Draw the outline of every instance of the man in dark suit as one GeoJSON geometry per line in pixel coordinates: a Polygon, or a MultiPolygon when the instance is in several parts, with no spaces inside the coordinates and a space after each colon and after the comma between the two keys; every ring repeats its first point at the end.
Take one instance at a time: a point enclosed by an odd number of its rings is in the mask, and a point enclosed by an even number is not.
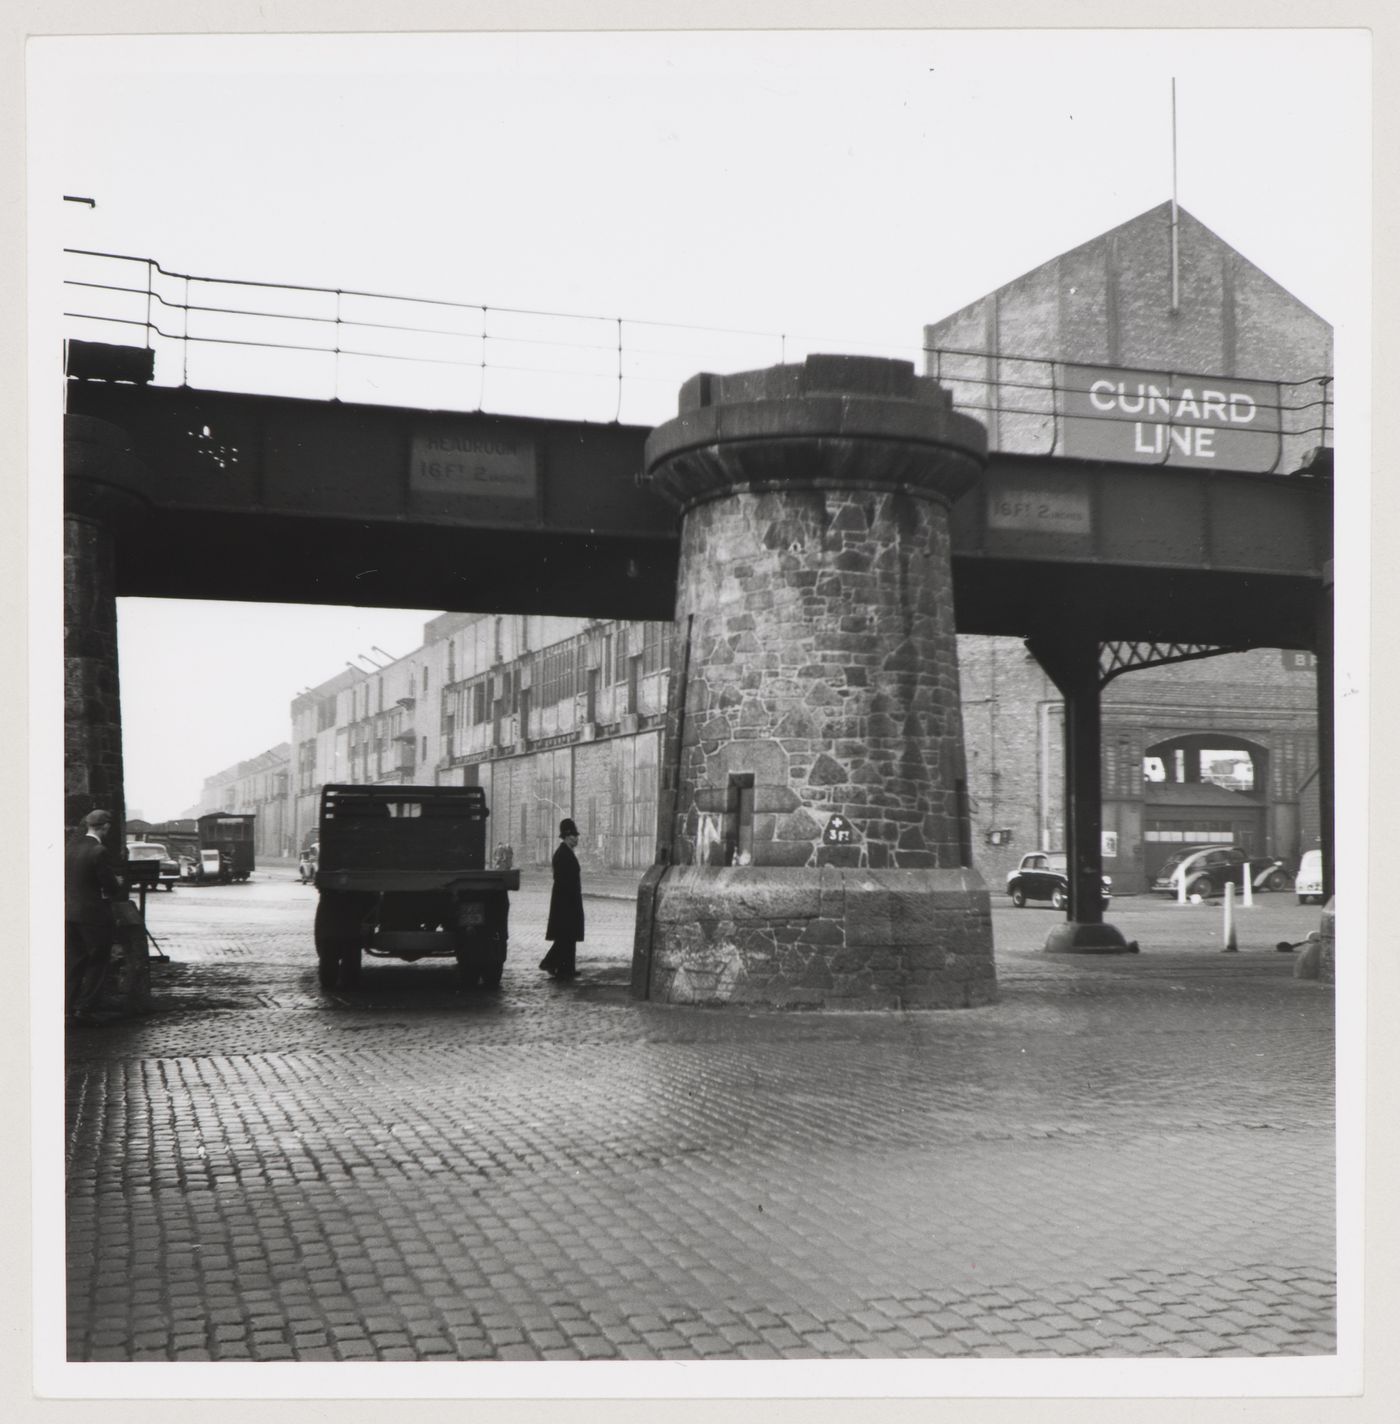
{"type": "Polygon", "coordinates": [[[577,942],[584,938],[584,911],[581,887],[581,872],[574,850],[580,838],[574,820],[566,818],[560,824],[560,843],[553,856],[553,881],[546,938],[552,941],[551,948],[539,967],[558,979],[572,979],[576,974],[575,958],[577,942]]]}
{"type": "Polygon", "coordinates": [[[111,812],[98,809],[84,816],[81,831],[65,847],[65,906],[66,1014],[79,1023],[99,1021],[97,1010],[109,968],[115,925],[112,901],[120,896],[121,886],[104,842],[112,823],[111,812]]]}

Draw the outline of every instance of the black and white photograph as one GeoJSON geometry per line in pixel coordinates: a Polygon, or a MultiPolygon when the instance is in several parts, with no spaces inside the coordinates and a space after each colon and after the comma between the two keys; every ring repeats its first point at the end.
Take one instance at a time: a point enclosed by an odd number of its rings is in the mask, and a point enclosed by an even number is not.
{"type": "Polygon", "coordinates": [[[30,855],[28,989],[34,1397],[49,1401],[666,1400],[1235,1399],[1244,1418],[1312,1418],[1363,1389],[1366,1119],[1371,430],[1372,35],[1362,27],[943,28],[917,20],[653,25],[490,19],[323,33],[273,6],[258,30],[30,34],[26,50],[30,855]]]}

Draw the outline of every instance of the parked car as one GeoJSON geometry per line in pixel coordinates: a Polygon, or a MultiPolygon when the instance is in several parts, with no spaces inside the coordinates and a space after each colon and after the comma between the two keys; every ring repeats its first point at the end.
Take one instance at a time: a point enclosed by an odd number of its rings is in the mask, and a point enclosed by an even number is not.
{"type": "MultiPolygon", "coordinates": [[[[1057,910],[1065,908],[1069,902],[1069,885],[1066,853],[1039,851],[1024,855],[1018,869],[1007,876],[1007,891],[1016,907],[1024,907],[1029,900],[1047,901],[1057,910]]],[[[1111,878],[1105,875],[1102,879],[1102,905],[1106,910],[1111,900],[1111,878]]]]}
{"type": "Polygon", "coordinates": [[[1295,889],[1299,904],[1323,903],[1322,853],[1320,849],[1312,849],[1304,852],[1300,860],[1295,882],[1295,889]]]}
{"type": "Polygon", "coordinates": [[[1153,882],[1153,892],[1176,896],[1183,881],[1188,896],[1198,895],[1202,898],[1222,894],[1228,884],[1243,888],[1246,872],[1254,889],[1278,891],[1286,889],[1291,878],[1283,862],[1274,857],[1250,857],[1241,846],[1215,844],[1183,847],[1164,862],[1153,882]]]}
{"type": "Polygon", "coordinates": [[[126,848],[129,859],[135,861],[159,861],[157,888],[163,887],[169,892],[181,877],[179,864],[169,853],[165,845],[154,842],[133,841],[128,843],[126,848]]]}

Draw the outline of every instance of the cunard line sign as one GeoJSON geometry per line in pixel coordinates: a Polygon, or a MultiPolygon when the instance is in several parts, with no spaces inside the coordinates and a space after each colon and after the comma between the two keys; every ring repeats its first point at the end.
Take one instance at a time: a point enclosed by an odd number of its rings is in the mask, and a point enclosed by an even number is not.
{"type": "Polygon", "coordinates": [[[1256,472],[1274,470],[1280,456],[1280,386],[1273,383],[1171,373],[1063,365],[1058,372],[1059,455],[1100,460],[1256,472]]]}

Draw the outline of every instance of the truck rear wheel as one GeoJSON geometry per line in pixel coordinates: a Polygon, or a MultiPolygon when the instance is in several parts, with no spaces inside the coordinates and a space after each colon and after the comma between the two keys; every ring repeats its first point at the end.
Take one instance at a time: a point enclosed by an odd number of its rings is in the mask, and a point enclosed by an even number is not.
{"type": "Polygon", "coordinates": [[[481,955],[481,982],[483,987],[496,988],[500,986],[507,954],[509,901],[507,896],[503,894],[494,898],[488,905],[488,931],[481,955]]]}
{"type": "Polygon", "coordinates": [[[362,962],[362,951],[360,945],[353,944],[342,947],[339,957],[339,973],[340,987],[350,989],[357,987],[360,981],[362,962]]]}
{"type": "Polygon", "coordinates": [[[502,981],[505,957],[503,949],[498,953],[493,950],[488,950],[479,961],[479,978],[483,988],[498,988],[502,981]]]}
{"type": "Polygon", "coordinates": [[[318,980],[323,988],[350,987],[358,980],[361,950],[358,943],[359,919],[356,907],[334,892],[322,892],[317,907],[314,924],[314,939],[318,962],[318,980]]]}
{"type": "Polygon", "coordinates": [[[478,941],[470,946],[458,949],[456,959],[462,984],[466,988],[475,987],[478,983],[485,988],[500,987],[504,964],[504,954],[499,952],[492,941],[478,941]]]}

